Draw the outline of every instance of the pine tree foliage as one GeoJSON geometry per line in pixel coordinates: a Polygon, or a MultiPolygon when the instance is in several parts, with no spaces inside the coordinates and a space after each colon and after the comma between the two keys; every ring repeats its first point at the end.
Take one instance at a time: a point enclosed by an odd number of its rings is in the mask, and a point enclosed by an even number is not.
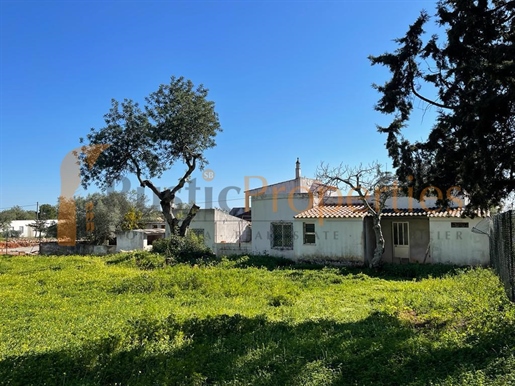
{"type": "Polygon", "coordinates": [[[418,18],[409,28],[405,36],[396,40],[398,47],[395,52],[370,57],[372,65],[384,65],[391,71],[391,79],[381,85],[373,85],[382,94],[375,108],[379,111],[393,116],[390,125],[378,127],[379,131],[387,134],[386,146],[401,183],[411,183],[418,194],[430,184],[444,191],[453,187],[460,187],[470,200],[468,209],[486,209],[497,205],[515,189],[515,1],[459,0],[442,0],[437,3],[435,19],[443,34],[427,37],[424,28],[431,19],[427,12],[423,11],[418,18]],[[408,124],[415,104],[422,101],[437,111],[436,119],[426,141],[409,142],[402,133],[408,124]]]}

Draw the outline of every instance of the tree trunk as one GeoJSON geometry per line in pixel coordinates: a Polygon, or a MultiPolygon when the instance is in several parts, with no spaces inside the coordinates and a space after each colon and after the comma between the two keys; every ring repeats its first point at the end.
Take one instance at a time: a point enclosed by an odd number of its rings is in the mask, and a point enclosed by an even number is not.
{"type": "Polygon", "coordinates": [[[189,211],[188,215],[187,216],[182,222],[181,226],[180,227],[180,233],[179,231],[180,236],[184,237],[191,222],[197,213],[199,211],[200,207],[194,204],[193,204],[189,211]]]}
{"type": "MultiPolygon", "coordinates": [[[[199,211],[200,207],[194,204],[190,209],[188,214],[179,227],[179,220],[175,216],[173,212],[172,205],[172,201],[164,199],[160,201],[162,212],[169,227],[170,233],[179,236],[184,237],[191,222],[197,213],[199,211]]],[[[168,234],[164,236],[169,236],[168,234]]]]}
{"type": "Polygon", "coordinates": [[[382,231],[380,222],[381,218],[381,215],[374,215],[373,220],[374,224],[373,227],[375,234],[376,242],[376,246],[373,257],[370,263],[370,267],[373,268],[378,267],[381,261],[385,246],[385,242],[382,231]]]}
{"type": "MultiPolygon", "coordinates": [[[[172,206],[172,201],[165,199],[161,199],[160,203],[165,220],[169,226],[170,234],[178,235],[179,233],[179,222],[178,220],[173,213],[172,206]]],[[[170,235],[166,235],[164,236],[168,236],[170,235]]]]}
{"type": "Polygon", "coordinates": [[[197,159],[200,155],[191,154],[191,155],[185,157],[185,161],[188,166],[188,169],[177,185],[172,189],[168,189],[161,191],[148,180],[143,180],[141,177],[141,169],[136,161],[132,159],[137,171],[137,176],[141,186],[144,187],[149,187],[156,196],[159,197],[163,215],[170,229],[170,234],[165,233],[165,237],[169,237],[172,234],[180,236],[184,236],[188,227],[190,222],[198,211],[199,207],[195,205],[192,206],[187,217],[187,222],[184,226],[179,226],[179,221],[175,216],[172,209],[175,199],[175,195],[185,184],[189,177],[195,169],[197,159]]]}

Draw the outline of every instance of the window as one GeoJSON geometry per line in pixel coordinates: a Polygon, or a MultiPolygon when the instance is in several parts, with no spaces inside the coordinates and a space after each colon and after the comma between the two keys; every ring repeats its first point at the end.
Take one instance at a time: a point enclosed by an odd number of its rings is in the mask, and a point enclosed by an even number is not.
{"type": "Polygon", "coordinates": [[[19,230],[20,234],[23,234],[24,230],[24,226],[19,226],[19,230]]]}
{"type": "Polygon", "coordinates": [[[202,238],[203,240],[204,236],[204,229],[198,228],[192,228],[189,230],[197,236],[202,238]]]}
{"type": "Polygon", "coordinates": [[[284,222],[285,223],[271,223],[271,247],[275,249],[293,249],[293,224],[284,222]]]}
{"type": "Polygon", "coordinates": [[[316,243],[315,224],[304,223],[303,225],[304,237],[304,244],[314,244],[316,243]]]}
{"type": "Polygon", "coordinates": [[[469,227],[469,223],[467,222],[451,222],[451,228],[467,228],[469,227]]]}
{"type": "Polygon", "coordinates": [[[393,223],[393,237],[394,245],[397,246],[408,246],[409,244],[409,236],[408,223],[406,222],[395,222],[397,223],[393,223]]]}

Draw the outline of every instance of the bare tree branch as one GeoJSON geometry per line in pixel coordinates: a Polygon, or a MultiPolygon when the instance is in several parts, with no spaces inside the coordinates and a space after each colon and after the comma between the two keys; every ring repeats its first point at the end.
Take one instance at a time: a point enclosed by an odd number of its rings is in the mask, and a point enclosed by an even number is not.
{"type": "Polygon", "coordinates": [[[184,175],[183,176],[179,181],[179,182],[170,192],[173,197],[175,197],[176,192],[180,190],[185,184],[188,180],[188,179],[195,169],[196,165],[196,161],[197,157],[193,156],[192,158],[186,158],[185,161],[188,168],[184,175]]]}
{"type": "Polygon", "coordinates": [[[356,193],[368,212],[373,217],[373,227],[376,240],[376,247],[374,252],[374,256],[370,262],[370,267],[375,267],[379,265],[384,251],[385,241],[382,233],[381,224],[381,218],[382,212],[385,207],[387,199],[391,197],[396,188],[395,179],[390,173],[382,171],[379,163],[375,162],[367,166],[360,165],[356,167],[351,167],[341,164],[338,167],[332,168],[322,163],[317,169],[317,179],[328,185],[335,185],[339,187],[343,184],[351,188],[352,191],[356,193]],[[375,197],[371,198],[367,192],[373,192],[375,197]],[[394,191],[390,188],[394,186],[394,191]]]}

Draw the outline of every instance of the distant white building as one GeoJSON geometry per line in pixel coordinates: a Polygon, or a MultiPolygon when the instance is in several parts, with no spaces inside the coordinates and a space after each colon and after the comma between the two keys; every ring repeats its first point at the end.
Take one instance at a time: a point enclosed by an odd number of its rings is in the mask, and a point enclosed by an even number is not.
{"type": "MultiPolygon", "coordinates": [[[[11,235],[15,235],[18,237],[31,238],[39,236],[39,232],[37,235],[34,228],[29,225],[34,224],[36,220],[15,220],[10,222],[10,230],[13,231],[11,235]]],[[[57,223],[57,219],[53,220],[46,220],[46,226],[50,226],[57,223]]]]}

